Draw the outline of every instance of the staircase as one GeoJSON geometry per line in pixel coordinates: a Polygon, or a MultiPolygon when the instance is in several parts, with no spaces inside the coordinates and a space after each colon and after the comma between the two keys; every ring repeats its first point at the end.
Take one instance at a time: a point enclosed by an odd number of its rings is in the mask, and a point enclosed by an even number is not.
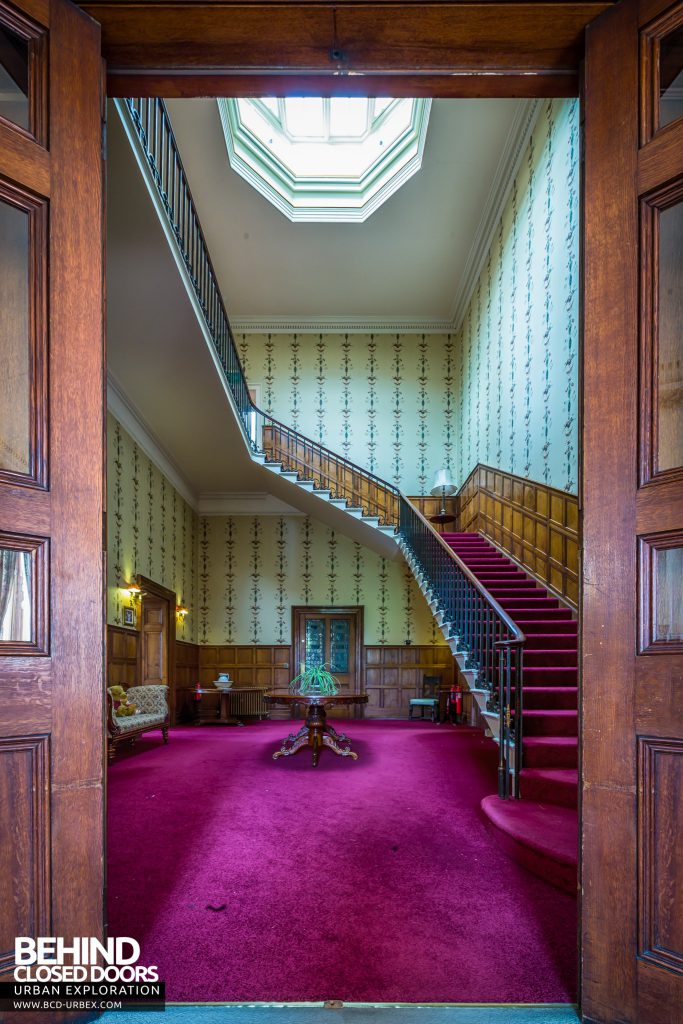
{"type": "Polygon", "coordinates": [[[440,534],[397,488],[270,417],[253,404],[163,101],[155,99],[134,99],[115,102],[224,385],[227,396],[252,460],[293,488],[337,509],[334,515],[349,516],[385,545],[398,545],[415,576],[499,747],[498,794],[482,800],[482,810],[497,838],[510,855],[557,886],[576,891],[577,800],[577,630],[570,611],[484,537],[473,533],[440,534]]]}
{"type": "Polygon", "coordinates": [[[469,533],[444,533],[443,539],[514,619],[525,635],[522,710],[522,763],[519,801],[504,801],[493,795],[482,800],[482,809],[505,850],[525,866],[572,893],[576,891],[578,827],[577,799],[578,789],[578,645],[577,622],[571,618],[571,612],[483,536],[469,533]]]}

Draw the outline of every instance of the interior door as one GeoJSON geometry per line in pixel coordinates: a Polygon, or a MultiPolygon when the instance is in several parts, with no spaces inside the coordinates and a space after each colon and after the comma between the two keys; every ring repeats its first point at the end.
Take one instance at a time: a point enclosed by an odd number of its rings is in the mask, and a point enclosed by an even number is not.
{"type": "Polygon", "coordinates": [[[157,684],[168,685],[168,638],[167,634],[168,602],[160,598],[145,596],[142,601],[141,648],[141,684],[157,684]]]}
{"type": "Polygon", "coordinates": [[[99,26],[66,0],[2,0],[0,14],[0,880],[0,972],[13,968],[15,936],[102,936],[103,925],[103,454],[102,73],[99,26]]]}
{"type": "MultiPolygon", "coordinates": [[[[297,637],[295,657],[295,674],[299,673],[304,667],[323,666],[331,672],[340,685],[339,693],[356,693],[360,688],[358,654],[358,612],[341,609],[318,609],[306,608],[298,611],[298,628],[294,630],[297,637]]],[[[328,711],[328,715],[340,717],[350,717],[350,708],[344,708],[328,711]]]]}
{"type": "Polygon", "coordinates": [[[584,554],[582,689],[582,1008],[587,1021],[678,1024],[683,1020],[683,106],[683,4],[649,0],[624,0],[588,27],[585,72],[585,211],[584,424],[583,476],[584,554]]]}

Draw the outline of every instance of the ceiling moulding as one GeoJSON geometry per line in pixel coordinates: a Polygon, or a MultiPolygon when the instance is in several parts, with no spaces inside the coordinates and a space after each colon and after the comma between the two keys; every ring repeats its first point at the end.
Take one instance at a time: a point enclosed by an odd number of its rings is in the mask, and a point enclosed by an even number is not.
{"type": "Polygon", "coordinates": [[[118,421],[157,468],[167,479],[194,511],[198,511],[198,500],[176,463],[164,448],[142,416],[129,400],[112,374],[107,372],[107,409],[118,421]]]}
{"type": "Polygon", "coordinates": [[[522,158],[545,101],[540,99],[532,99],[521,102],[513,119],[483,210],[465,265],[458,290],[451,305],[451,324],[454,331],[459,330],[483,268],[497,227],[512,190],[512,184],[521,164],[522,158]]]}
{"type": "Polygon", "coordinates": [[[234,333],[290,333],[294,332],[355,333],[447,333],[453,330],[449,320],[430,320],[417,318],[402,320],[382,318],[324,317],[233,317],[230,322],[234,333]]]}
{"type": "Polygon", "coordinates": [[[231,326],[235,332],[250,333],[290,333],[295,331],[333,333],[455,333],[460,327],[485,262],[496,229],[510,195],[514,178],[518,171],[527,145],[545,101],[540,99],[520,101],[511,125],[473,240],[448,318],[429,318],[425,317],[403,318],[320,316],[231,316],[231,326]]]}
{"type": "Polygon", "coordinates": [[[266,492],[204,492],[199,495],[198,510],[200,515],[205,517],[220,516],[238,517],[243,516],[289,516],[306,517],[304,513],[266,492]]]}

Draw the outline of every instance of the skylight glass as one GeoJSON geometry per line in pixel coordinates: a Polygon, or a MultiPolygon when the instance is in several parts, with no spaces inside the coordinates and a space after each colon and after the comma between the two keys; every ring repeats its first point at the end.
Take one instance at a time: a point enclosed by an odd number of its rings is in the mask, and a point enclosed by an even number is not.
{"type": "Polygon", "coordinates": [[[421,167],[431,100],[403,98],[315,97],[269,98],[218,99],[219,106],[231,167],[293,221],[363,221],[421,167]]]}

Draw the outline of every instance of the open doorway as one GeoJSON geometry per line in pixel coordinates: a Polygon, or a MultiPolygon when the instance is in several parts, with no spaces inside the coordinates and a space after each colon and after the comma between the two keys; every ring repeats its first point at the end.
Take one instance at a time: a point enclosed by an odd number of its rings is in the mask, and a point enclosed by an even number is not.
{"type": "MultiPolygon", "coordinates": [[[[215,816],[226,815],[216,782],[223,772],[236,783],[235,814],[240,820],[251,798],[246,776],[276,794],[275,804],[318,802],[305,750],[287,748],[280,719],[291,680],[315,658],[340,679],[341,696],[364,698],[348,731],[350,748],[324,751],[314,771],[328,777],[339,815],[334,830],[355,836],[364,857],[368,839],[381,864],[376,925],[392,910],[382,880],[394,854],[407,847],[415,856],[399,864],[409,921],[383,959],[392,965],[383,980],[363,939],[351,931],[348,979],[310,976],[290,982],[308,998],[346,986],[346,999],[574,1001],[576,887],[578,526],[578,110],[577,100],[427,102],[357,97],[343,106],[345,139],[363,134],[377,145],[402,116],[405,164],[376,172],[399,185],[362,198],[370,212],[345,195],[342,181],[329,207],[294,186],[286,202],[230,165],[248,118],[295,138],[295,117],[320,117],[315,131],[322,137],[342,114],[331,99],[313,105],[271,100],[120,101],[110,110],[110,430],[121,469],[110,498],[125,520],[130,515],[187,605],[182,648],[186,682],[176,688],[176,722],[194,699],[197,682],[220,689],[234,680],[273,698],[272,721],[223,735],[194,727],[172,733],[168,752],[152,745],[113,769],[112,865],[123,865],[116,829],[135,841],[140,864],[164,833],[167,848],[182,848],[160,891],[151,893],[141,926],[152,951],[163,961],[190,919],[199,930],[206,909],[225,904],[223,866],[230,860],[244,890],[257,894],[236,922],[220,919],[221,941],[237,966],[235,982],[205,979],[204,998],[293,998],[285,978],[297,976],[290,962],[265,988],[241,960],[236,938],[250,948],[257,930],[260,901],[271,907],[293,865],[283,859],[278,871],[251,873],[263,861],[279,828],[288,834],[296,826],[271,806],[254,856],[245,860],[216,832],[192,766],[199,763],[209,779],[215,816]],[[512,957],[509,971],[495,983],[462,961],[463,970],[449,982],[430,957],[400,971],[402,937],[420,903],[408,895],[414,873],[439,860],[444,841],[454,849],[474,841],[483,871],[474,889],[498,885],[542,968],[532,979],[512,957]],[[497,807],[499,778],[504,790],[516,785],[512,729],[522,713],[505,716],[502,679],[521,680],[521,658],[499,674],[493,642],[529,634],[528,768],[520,813],[497,807]],[[148,757],[179,758],[155,831],[128,819],[125,781],[138,785],[148,757]],[[195,875],[194,915],[170,923],[158,913],[195,865],[194,839],[185,843],[176,827],[175,794],[202,813],[189,834],[201,833],[206,859],[195,875]],[[434,721],[409,723],[410,701],[435,700],[434,721]],[[554,843],[522,842],[524,828],[539,827],[554,843]],[[163,480],[145,491],[134,481],[155,475],[164,459],[163,480]],[[449,775],[463,783],[449,817],[449,775]],[[447,494],[433,491],[434,474],[452,479],[447,494]],[[138,345],[130,310],[142,319],[145,346],[138,345]],[[350,978],[369,959],[371,974],[360,986],[350,978]],[[348,627],[345,667],[338,663],[339,636],[348,627]],[[228,318],[231,289],[244,305],[228,318]],[[476,169],[475,151],[461,141],[479,131],[476,169]],[[362,622],[338,611],[362,606],[362,622]],[[507,855],[524,846],[524,867],[507,855]],[[359,795],[370,784],[374,799],[365,805],[359,795]],[[547,871],[543,857],[563,864],[547,871]]],[[[341,905],[349,897],[344,861],[356,847],[340,846],[331,898],[341,905]]],[[[133,908],[123,892],[111,922],[123,929],[133,908]]],[[[473,931],[488,935],[487,914],[467,903],[473,931]]],[[[430,882],[429,916],[435,932],[443,908],[430,882]]],[[[322,855],[314,840],[303,858],[309,865],[322,855]]],[[[287,899],[303,900],[307,875],[287,899]]],[[[457,930],[452,903],[444,936],[457,930]]],[[[189,992],[188,969],[173,984],[189,992]]]]}

